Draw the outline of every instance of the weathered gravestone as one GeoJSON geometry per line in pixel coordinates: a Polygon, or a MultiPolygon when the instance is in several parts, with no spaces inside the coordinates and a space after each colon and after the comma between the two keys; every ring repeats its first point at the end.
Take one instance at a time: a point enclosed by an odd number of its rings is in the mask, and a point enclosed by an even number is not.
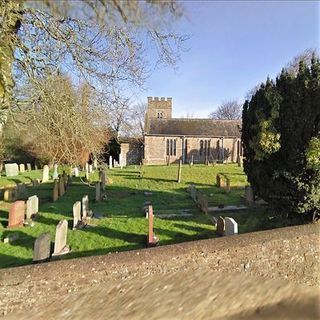
{"type": "Polygon", "coordinates": [[[38,165],[37,164],[33,165],[35,166],[35,170],[38,170],[38,165]]]}
{"type": "Polygon", "coordinates": [[[54,247],[54,252],[52,256],[57,256],[61,255],[66,254],[70,251],[69,247],[67,244],[67,240],[68,224],[67,220],[61,220],[58,224],[56,228],[55,240],[54,247]]]}
{"type": "Polygon", "coordinates": [[[24,173],[25,171],[25,165],[24,164],[20,164],[19,167],[19,169],[20,173],[24,173]]]}
{"type": "Polygon", "coordinates": [[[104,192],[105,191],[106,181],[106,174],[104,170],[102,170],[99,172],[101,184],[101,188],[104,192]]]}
{"type": "Polygon", "coordinates": [[[29,163],[27,163],[27,171],[32,171],[31,164],[29,163]]]}
{"type": "Polygon", "coordinates": [[[59,175],[58,174],[58,164],[54,164],[53,179],[53,180],[58,179],[59,175]]]}
{"type": "Polygon", "coordinates": [[[42,182],[43,183],[49,181],[49,167],[48,165],[44,165],[43,169],[42,182]]]}
{"type": "Polygon", "coordinates": [[[157,245],[158,240],[153,231],[153,209],[151,205],[148,208],[148,234],[147,247],[153,247],[157,245]]]}
{"type": "Polygon", "coordinates": [[[50,257],[51,244],[50,237],[50,232],[49,232],[41,234],[35,241],[34,246],[33,258],[33,262],[40,262],[47,261],[50,257]]]}
{"type": "Polygon", "coordinates": [[[197,192],[197,202],[201,211],[205,213],[208,213],[208,200],[206,196],[202,193],[198,191],[197,192]]]}
{"type": "Polygon", "coordinates": [[[234,219],[229,217],[226,217],[225,220],[225,235],[228,236],[236,234],[238,234],[238,225],[234,219]]]}
{"type": "Polygon", "coordinates": [[[225,227],[225,221],[223,217],[219,216],[217,220],[217,224],[216,231],[218,236],[222,236],[224,235],[225,227]]]}
{"type": "Polygon", "coordinates": [[[82,202],[78,201],[73,205],[73,229],[76,229],[81,223],[81,203],[82,202]]]}
{"type": "Polygon", "coordinates": [[[10,189],[5,189],[4,194],[4,201],[10,202],[15,201],[17,200],[18,196],[18,192],[17,188],[8,188],[10,189]]]}
{"type": "Polygon", "coordinates": [[[26,217],[27,219],[31,219],[33,217],[38,214],[39,208],[39,199],[36,195],[32,195],[34,196],[29,197],[26,203],[26,217]]]}
{"type": "Polygon", "coordinates": [[[59,197],[59,184],[58,180],[54,180],[53,187],[53,202],[57,201],[59,197]]]}
{"type": "Polygon", "coordinates": [[[82,197],[82,217],[85,218],[86,218],[89,213],[89,200],[88,195],[86,195],[82,197]]]}
{"type": "Polygon", "coordinates": [[[79,170],[76,166],[73,170],[74,170],[74,175],[75,177],[79,177],[79,170]]]}
{"type": "Polygon", "coordinates": [[[230,193],[231,189],[231,183],[229,178],[226,178],[226,182],[225,189],[226,193],[230,193]]]}
{"type": "Polygon", "coordinates": [[[246,187],[245,185],[245,200],[247,204],[248,205],[250,206],[254,204],[254,194],[252,189],[251,186],[247,185],[246,187]]]}
{"type": "Polygon", "coordinates": [[[112,169],[112,156],[109,156],[109,169],[112,169]]]}
{"type": "Polygon", "coordinates": [[[18,164],[14,163],[10,164],[5,164],[5,168],[6,176],[9,177],[17,176],[19,175],[19,171],[18,164]]]}
{"type": "Polygon", "coordinates": [[[62,175],[65,191],[67,189],[68,183],[68,176],[64,170],[62,175]]]}
{"type": "Polygon", "coordinates": [[[63,177],[60,174],[59,179],[59,183],[58,181],[59,189],[59,197],[64,195],[65,191],[65,186],[63,177]]]}
{"type": "Polygon", "coordinates": [[[95,194],[95,198],[96,202],[102,201],[101,200],[101,184],[99,181],[97,184],[96,182],[95,188],[96,192],[95,194]]]}
{"type": "Polygon", "coordinates": [[[9,211],[8,228],[18,227],[22,227],[23,225],[25,213],[25,202],[23,201],[15,201],[11,206],[9,211]]]}

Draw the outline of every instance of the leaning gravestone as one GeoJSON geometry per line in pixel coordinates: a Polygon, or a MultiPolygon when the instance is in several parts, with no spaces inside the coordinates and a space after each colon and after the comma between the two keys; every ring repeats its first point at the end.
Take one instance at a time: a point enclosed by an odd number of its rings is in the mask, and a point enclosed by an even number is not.
{"type": "Polygon", "coordinates": [[[49,181],[49,167],[48,165],[44,165],[43,169],[42,182],[43,183],[49,181]]]}
{"type": "Polygon", "coordinates": [[[30,197],[29,197],[26,203],[26,217],[27,219],[31,219],[33,217],[38,214],[39,208],[39,198],[35,195],[30,197]]]}
{"type": "Polygon", "coordinates": [[[69,247],[67,244],[67,238],[68,224],[67,220],[61,220],[58,224],[56,228],[55,240],[54,247],[54,251],[53,256],[57,256],[61,255],[66,254],[70,251],[69,247]]]}
{"type": "Polygon", "coordinates": [[[5,164],[5,168],[6,176],[9,177],[18,176],[19,174],[19,169],[17,164],[15,163],[11,164],[5,164]]]}
{"type": "Polygon", "coordinates": [[[25,213],[25,202],[23,201],[15,201],[11,206],[9,211],[9,215],[8,228],[19,227],[23,226],[24,219],[25,213]]]}
{"type": "Polygon", "coordinates": [[[73,205],[73,229],[75,229],[81,222],[81,203],[82,202],[78,201],[73,205]]]}
{"type": "Polygon", "coordinates": [[[234,219],[229,217],[226,217],[225,220],[225,235],[228,236],[236,234],[238,234],[238,225],[234,219]]]}
{"type": "Polygon", "coordinates": [[[53,180],[58,179],[58,164],[54,164],[54,165],[53,180]]]}
{"type": "Polygon", "coordinates": [[[24,164],[20,164],[19,167],[19,169],[20,173],[24,173],[25,171],[25,165],[24,164]]]}
{"type": "Polygon", "coordinates": [[[27,163],[27,171],[32,171],[31,164],[29,163],[27,163]]]}
{"type": "Polygon", "coordinates": [[[49,232],[41,234],[35,241],[34,246],[33,258],[33,262],[40,262],[47,261],[50,257],[50,249],[51,244],[50,237],[50,232],[49,232]]]}
{"type": "Polygon", "coordinates": [[[53,189],[53,202],[57,201],[59,197],[59,184],[58,180],[54,180],[53,189]]]}
{"type": "Polygon", "coordinates": [[[225,221],[223,217],[219,216],[217,220],[217,224],[216,231],[218,236],[222,236],[224,235],[225,227],[225,221]]]}
{"type": "Polygon", "coordinates": [[[88,195],[86,195],[82,197],[82,217],[85,218],[86,218],[89,212],[89,200],[88,195]]]}

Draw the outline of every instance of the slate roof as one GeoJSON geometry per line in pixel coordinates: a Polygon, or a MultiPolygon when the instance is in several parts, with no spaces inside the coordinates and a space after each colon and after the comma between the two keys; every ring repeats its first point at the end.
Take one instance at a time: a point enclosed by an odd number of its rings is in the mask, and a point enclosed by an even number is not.
{"type": "Polygon", "coordinates": [[[241,130],[241,120],[223,120],[201,119],[188,119],[175,118],[171,119],[150,119],[148,125],[146,129],[146,134],[153,135],[167,135],[190,136],[199,136],[222,137],[240,137],[241,135],[240,128],[241,130]]]}

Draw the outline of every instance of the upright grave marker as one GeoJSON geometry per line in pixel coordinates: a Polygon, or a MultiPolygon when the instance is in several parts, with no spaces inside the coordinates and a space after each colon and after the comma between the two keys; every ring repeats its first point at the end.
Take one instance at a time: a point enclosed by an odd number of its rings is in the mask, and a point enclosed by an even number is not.
{"type": "Polygon", "coordinates": [[[50,257],[50,247],[51,243],[50,238],[50,232],[49,232],[41,234],[35,241],[34,246],[33,258],[33,262],[40,262],[47,261],[50,257]]]}
{"type": "Polygon", "coordinates": [[[225,221],[223,217],[219,216],[217,220],[217,224],[216,231],[218,236],[222,236],[224,235],[225,227],[225,221]]]}
{"type": "Polygon", "coordinates": [[[106,174],[104,170],[103,170],[99,172],[100,176],[101,184],[101,188],[104,192],[105,191],[106,181],[106,174]]]}
{"type": "Polygon", "coordinates": [[[58,164],[54,164],[54,165],[53,180],[58,179],[59,175],[58,174],[58,164]]]}
{"type": "Polygon", "coordinates": [[[82,202],[78,201],[74,203],[73,208],[73,229],[77,228],[80,225],[81,221],[81,203],[82,202]]]}
{"type": "Polygon", "coordinates": [[[75,177],[79,177],[79,170],[76,166],[74,169],[74,175],[75,177]]]}
{"type": "Polygon", "coordinates": [[[182,166],[182,162],[180,159],[178,169],[177,182],[180,183],[181,181],[181,174],[182,166]]]}
{"type": "Polygon", "coordinates": [[[112,156],[109,156],[109,169],[112,169],[112,156]]]}
{"type": "Polygon", "coordinates": [[[4,201],[10,202],[15,201],[17,200],[18,196],[18,192],[17,188],[8,188],[10,189],[5,189],[4,194],[4,201]]]}
{"type": "Polygon", "coordinates": [[[246,185],[248,186],[245,186],[245,200],[248,205],[251,206],[254,204],[254,194],[251,186],[250,185],[246,185]]]}
{"type": "Polygon", "coordinates": [[[27,163],[27,171],[32,171],[31,164],[29,163],[27,163]]]}
{"type": "Polygon", "coordinates": [[[88,195],[86,195],[82,197],[82,217],[85,218],[86,218],[89,213],[89,200],[88,195]]]}
{"type": "Polygon", "coordinates": [[[25,165],[24,164],[20,164],[19,167],[19,169],[20,173],[24,173],[25,171],[25,165]]]}
{"type": "Polygon", "coordinates": [[[18,227],[22,227],[23,225],[25,213],[25,202],[23,201],[15,201],[11,206],[9,211],[9,215],[8,228],[18,227]]]}
{"type": "Polygon", "coordinates": [[[67,220],[61,220],[58,224],[56,228],[55,240],[54,247],[54,251],[53,256],[57,256],[61,255],[66,254],[70,251],[69,247],[67,244],[67,240],[68,224],[67,220]]]}
{"type": "Polygon", "coordinates": [[[97,202],[101,201],[101,184],[99,181],[98,184],[97,182],[95,186],[96,194],[95,198],[96,202],[97,202]]]}
{"type": "Polygon", "coordinates": [[[38,214],[39,208],[39,198],[35,195],[30,197],[29,197],[26,203],[26,217],[27,219],[31,219],[33,217],[38,214]]]}
{"type": "Polygon", "coordinates": [[[58,182],[59,186],[59,197],[64,195],[65,191],[65,185],[63,177],[60,175],[59,178],[59,184],[58,182]]]}
{"type": "Polygon", "coordinates": [[[14,163],[9,163],[11,164],[5,164],[5,168],[6,176],[9,177],[18,176],[19,174],[19,169],[18,164],[14,163]]]}
{"type": "Polygon", "coordinates": [[[44,165],[43,169],[42,182],[43,183],[49,181],[49,167],[48,165],[44,165]]]}
{"type": "Polygon", "coordinates": [[[229,217],[226,217],[225,220],[225,235],[228,236],[236,234],[238,234],[238,225],[234,219],[229,217]]]}
{"type": "Polygon", "coordinates": [[[55,179],[53,185],[53,202],[57,201],[59,197],[59,183],[57,179],[55,179]]]}
{"type": "Polygon", "coordinates": [[[153,209],[151,205],[149,205],[148,208],[148,236],[147,247],[152,247],[157,245],[157,238],[154,234],[153,229],[153,209]]]}

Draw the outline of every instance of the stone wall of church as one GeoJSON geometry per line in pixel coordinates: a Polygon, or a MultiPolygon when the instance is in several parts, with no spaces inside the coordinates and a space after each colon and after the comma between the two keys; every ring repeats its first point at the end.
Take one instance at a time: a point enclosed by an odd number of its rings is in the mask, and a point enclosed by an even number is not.
{"type": "Polygon", "coordinates": [[[169,163],[176,163],[181,159],[185,163],[189,163],[192,159],[194,163],[206,163],[206,161],[222,161],[223,158],[225,162],[236,162],[238,154],[242,155],[241,144],[240,139],[236,138],[218,138],[196,137],[162,136],[145,136],[145,142],[144,163],[151,165],[160,165],[169,163]]]}

